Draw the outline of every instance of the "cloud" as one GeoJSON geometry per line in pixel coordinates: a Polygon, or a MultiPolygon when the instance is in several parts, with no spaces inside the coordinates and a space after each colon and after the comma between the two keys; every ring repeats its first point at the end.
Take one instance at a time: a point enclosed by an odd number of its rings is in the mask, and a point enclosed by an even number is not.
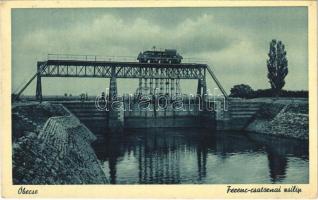
{"type": "MultiPolygon", "coordinates": [[[[184,9],[180,8],[160,9],[151,9],[78,9],[65,10],[61,9],[49,9],[29,12],[22,9],[18,12],[13,12],[13,89],[15,89],[35,71],[37,61],[45,58],[48,53],[117,56],[130,56],[130,60],[135,60],[139,52],[150,49],[154,45],[158,48],[176,48],[184,58],[195,58],[206,61],[209,65],[213,66],[220,80],[228,91],[234,84],[245,83],[249,84],[254,88],[264,88],[269,86],[266,76],[266,61],[269,41],[273,38],[281,39],[286,46],[289,63],[290,73],[287,77],[286,88],[307,89],[307,38],[306,11],[302,8],[248,8],[220,8],[184,9]]],[[[96,83],[86,86],[92,91],[96,91],[96,83]]],[[[47,91],[53,93],[59,91],[50,86],[47,91]]],[[[27,93],[34,93],[34,84],[27,91],[27,93]]],[[[74,91],[81,91],[82,87],[75,87],[74,91]]],[[[125,90],[129,88],[126,82],[123,82],[125,90]]],[[[70,82],[61,79],[61,84],[70,82]]],[[[136,88],[130,88],[133,92],[136,88]]]]}
{"type": "Polygon", "coordinates": [[[211,51],[220,51],[231,46],[235,40],[239,40],[231,33],[235,30],[213,23],[213,16],[209,15],[202,15],[195,19],[186,19],[182,22],[178,24],[172,29],[168,27],[163,27],[153,23],[147,19],[137,18],[130,24],[125,23],[121,18],[110,15],[104,15],[87,24],[76,24],[65,29],[54,29],[54,28],[43,30],[36,30],[27,35],[22,43],[23,46],[37,50],[45,48],[51,51],[80,52],[84,54],[88,52],[101,53],[105,52],[117,55],[124,53],[132,55],[137,55],[140,50],[147,49],[155,45],[159,48],[173,48],[177,47],[185,53],[211,51]],[[206,24],[213,24],[209,26],[206,24]]]}

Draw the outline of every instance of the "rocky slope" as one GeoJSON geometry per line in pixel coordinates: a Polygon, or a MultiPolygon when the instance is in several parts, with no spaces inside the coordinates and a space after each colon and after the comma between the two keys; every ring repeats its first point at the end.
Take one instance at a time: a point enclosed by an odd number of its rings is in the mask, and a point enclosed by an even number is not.
{"type": "Polygon", "coordinates": [[[245,130],[266,134],[294,138],[308,140],[309,126],[308,102],[291,102],[287,104],[277,103],[268,103],[264,104],[260,110],[256,115],[253,121],[248,126],[245,130]]]}
{"type": "Polygon", "coordinates": [[[19,135],[14,134],[13,150],[13,184],[99,184],[108,183],[105,175],[96,156],[94,151],[90,145],[96,138],[76,117],[72,115],[60,105],[40,104],[32,108],[16,107],[13,113],[23,113],[26,119],[14,122],[13,126],[21,125],[19,129],[22,133],[19,135]],[[34,111],[32,116],[30,110],[34,111]],[[29,114],[25,113],[28,109],[29,114]],[[23,126],[30,125],[26,128],[23,126]]]}

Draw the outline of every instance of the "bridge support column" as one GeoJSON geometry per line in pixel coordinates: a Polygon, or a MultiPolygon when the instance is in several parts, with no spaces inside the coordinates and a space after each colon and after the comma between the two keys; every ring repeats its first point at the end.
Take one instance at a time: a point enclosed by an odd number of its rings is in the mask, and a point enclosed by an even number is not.
{"type": "Polygon", "coordinates": [[[198,79],[197,93],[197,95],[201,95],[201,89],[202,91],[201,84],[201,79],[198,79]]]}
{"type": "Polygon", "coordinates": [[[202,99],[206,100],[205,99],[207,94],[207,89],[205,77],[202,81],[202,90],[203,88],[202,95],[202,99]]]}
{"type": "Polygon", "coordinates": [[[112,101],[114,97],[115,99],[117,96],[117,82],[115,74],[115,67],[112,67],[112,77],[110,79],[109,94],[109,101],[112,101]]]}
{"type": "Polygon", "coordinates": [[[142,81],[143,83],[142,78],[139,78],[139,85],[138,92],[138,96],[139,98],[142,94],[142,87],[143,89],[142,85],[142,81]]]}
{"type": "Polygon", "coordinates": [[[173,79],[169,80],[171,81],[170,84],[170,93],[171,97],[175,96],[174,89],[175,91],[175,80],[173,79]]]}
{"type": "Polygon", "coordinates": [[[202,98],[203,100],[203,97],[207,94],[207,90],[205,78],[203,79],[198,79],[197,95],[200,95],[202,98]]]}
{"type": "Polygon", "coordinates": [[[153,90],[153,80],[151,77],[149,85],[150,95],[153,95],[154,91],[153,90]]]}
{"type": "Polygon", "coordinates": [[[40,101],[41,103],[42,99],[42,92],[41,77],[41,65],[38,64],[37,67],[37,75],[36,90],[36,100],[40,101]]]}
{"type": "Polygon", "coordinates": [[[204,106],[207,96],[207,92],[206,77],[206,69],[204,69],[203,73],[203,77],[199,78],[198,80],[197,95],[200,96],[203,104],[204,106]]]}
{"type": "Polygon", "coordinates": [[[110,79],[109,94],[109,109],[108,126],[112,134],[113,133],[118,133],[122,132],[123,128],[123,112],[124,114],[123,108],[123,104],[124,102],[117,98],[117,84],[115,67],[112,67],[112,75],[110,79]]]}
{"type": "Polygon", "coordinates": [[[156,90],[159,90],[159,80],[157,77],[155,80],[155,84],[154,93],[159,92],[156,90]]]}
{"type": "Polygon", "coordinates": [[[216,103],[215,111],[216,109],[216,119],[217,123],[216,129],[219,130],[230,130],[231,128],[231,114],[229,106],[230,106],[230,100],[224,98],[224,99],[214,103],[216,103]]]}
{"type": "Polygon", "coordinates": [[[179,96],[181,93],[180,83],[180,79],[176,79],[176,96],[179,96]]]}
{"type": "Polygon", "coordinates": [[[143,94],[146,95],[148,94],[148,80],[146,77],[144,80],[144,88],[143,92],[144,90],[143,94]]]}
{"type": "Polygon", "coordinates": [[[206,98],[207,92],[206,76],[206,69],[204,69],[203,85],[203,92],[204,100],[206,98]]]}
{"type": "Polygon", "coordinates": [[[160,81],[160,94],[164,94],[164,79],[161,78],[160,81]]]}
{"type": "Polygon", "coordinates": [[[200,99],[202,106],[202,110],[200,113],[201,123],[202,127],[204,127],[210,129],[214,129],[216,128],[215,111],[211,111],[209,108],[208,104],[207,104],[209,100],[208,97],[207,91],[206,76],[206,72],[204,69],[204,76],[198,80],[198,84],[197,95],[200,95],[201,98],[200,99]]]}

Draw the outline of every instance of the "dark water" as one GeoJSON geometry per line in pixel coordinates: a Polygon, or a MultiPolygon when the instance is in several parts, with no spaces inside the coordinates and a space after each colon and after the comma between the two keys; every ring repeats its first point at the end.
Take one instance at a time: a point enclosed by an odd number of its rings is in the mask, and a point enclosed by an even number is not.
{"type": "Polygon", "coordinates": [[[259,134],[235,132],[222,132],[214,133],[203,130],[179,129],[150,129],[146,130],[132,130],[128,131],[121,137],[106,137],[104,143],[94,145],[97,155],[102,162],[103,168],[108,178],[112,184],[186,184],[205,183],[214,184],[241,183],[308,183],[309,176],[308,167],[308,144],[302,141],[264,136],[259,134]]]}

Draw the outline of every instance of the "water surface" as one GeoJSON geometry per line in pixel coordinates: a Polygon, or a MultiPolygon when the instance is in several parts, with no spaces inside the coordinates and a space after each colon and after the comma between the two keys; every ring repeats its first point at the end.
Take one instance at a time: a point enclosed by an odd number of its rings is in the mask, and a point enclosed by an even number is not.
{"type": "Polygon", "coordinates": [[[103,143],[94,145],[97,155],[101,161],[105,173],[112,184],[203,184],[268,183],[308,183],[309,178],[308,167],[308,143],[296,140],[272,137],[252,133],[232,132],[213,132],[204,130],[190,129],[140,129],[126,131],[122,137],[114,137],[106,136],[103,143]]]}

